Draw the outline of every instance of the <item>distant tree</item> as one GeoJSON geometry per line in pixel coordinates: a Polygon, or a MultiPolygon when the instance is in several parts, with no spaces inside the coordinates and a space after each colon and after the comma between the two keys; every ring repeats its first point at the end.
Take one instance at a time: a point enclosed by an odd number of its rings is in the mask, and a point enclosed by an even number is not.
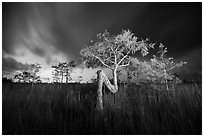
{"type": "Polygon", "coordinates": [[[62,62],[57,64],[59,65],[53,65],[52,68],[54,69],[53,72],[53,81],[59,82],[59,79],[61,79],[60,83],[61,82],[62,84],[65,76],[66,79],[66,83],[71,80],[71,72],[73,71],[73,67],[77,66],[76,65],[76,62],[74,61],[71,61],[67,62],[62,62]],[[59,78],[60,76],[62,78],[59,78]]]}
{"type": "Polygon", "coordinates": [[[12,80],[14,81],[12,82],[22,82],[23,80],[22,74],[20,72],[16,72],[13,76],[12,80]]]}
{"type": "Polygon", "coordinates": [[[30,67],[30,75],[32,78],[32,82],[35,83],[41,83],[41,81],[40,77],[38,73],[40,72],[41,66],[42,65],[35,63],[37,64],[31,64],[30,67]]]}
{"type": "Polygon", "coordinates": [[[57,67],[58,67],[58,71],[60,76],[61,76],[61,83],[63,83],[64,73],[64,63],[59,63],[57,67]]]}
{"type": "Polygon", "coordinates": [[[115,36],[110,35],[108,31],[106,31],[101,34],[100,32],[97,36],[97,40],[93,41],[91,41],[91,44],[81,50],[81,55],[83,56],[88,67],[103,67],[108,68],[112,70],[113,78],[113,83],[112,85],[110,81],[106,75],[102,70],[97,71],[98,77],[98,99],[97,108],[100,110],[104,109],[103,108],[102,87],[103,83],[105,84],[112,93],[116,93],[118,90],[118,85],[117,72],[118,68],[123,67],[129,66],[130,62],[129,58],[133,55],[134,55],[135,52],[140,51],[143,56],[145,56],[148,54],[148,50],[149,48],[153,48],[154,44],[150,43],[149,43],[148,39],[145,40],[135,37],[131,31],[127,30],[123,30],[121,33],[115,36]]]}
{"type": "Polygon", "coordinates": [[[72,80],[71,76],[71,72],[72,72],[74,67],[76,66],[76,62],[72,60],[73,61],[65,62],[64,65],[63,72],[64,72],[66,80],[66,84],[67,83],[71,80],[72,80]]]}
{"type": "Polygon", "coordinates": [[[39,64],[31,64],[30,63],[29,68],[28,70],[25,70],[21,72],[16,72],[13,77],[13,79],[12,77],[13,81],[27,83],[41,83],[41,80],[39,74],[38,74],[41,68],[41,65],[39,64]]]}
{"type": "Polygon", "coordinates": [[[52,66],[53,72],[52,70],[53,83],[59,83],[60,81],[60,69],[59,71],[57,64],[56,66],[54,65],[52,66]]]}
{"type": "Polygon", "coordinates": [[[13,79],[15,81],[23,83],[31,83],[33,78],[33,77],[30,72],[26,71],[22,71],[24,72],[18,72],[14,74],[13,79]]]}

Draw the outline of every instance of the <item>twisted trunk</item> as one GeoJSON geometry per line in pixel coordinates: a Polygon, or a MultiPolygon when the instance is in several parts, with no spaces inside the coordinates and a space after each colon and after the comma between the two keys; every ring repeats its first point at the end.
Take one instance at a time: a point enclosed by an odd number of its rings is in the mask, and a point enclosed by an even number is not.
{"type": "Polygon", "coordinates": [[[117,69],[116,67],[113,71],[113,84],[111,84],[110,80],[108,78],[105,73],[101,70],[97,71],[98,82],[98,86],[97,95],[98,93],[97,102],[97,106],[96,106],[98,110],[103,110],[103,94],[102,92],[103,82],[109,90],[110,92],[115,93],[118,91],[117,76],[117,69]]]}

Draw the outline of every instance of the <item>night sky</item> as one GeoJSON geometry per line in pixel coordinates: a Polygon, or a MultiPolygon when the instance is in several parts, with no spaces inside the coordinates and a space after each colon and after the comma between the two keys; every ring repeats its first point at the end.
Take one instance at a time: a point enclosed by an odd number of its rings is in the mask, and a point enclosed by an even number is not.
{"type": "MultiPolygon", "coordinates": [[[[2,5],[2,38],[2,71],[4,76],[11,76],[15,71],[27,69],[29,63],[40,63],[42,67],[41,77],[51,77],[51,65],[57,64],[59,62],[79,58],[79,51],[84,45],[89,44],[90,40],[95,39],[97,33],[100,33],[107,29],[112,34],[116,34],[120,33],[122,29],[130,29],[136,36],[144,39],[149,38],[151,42],[162,43],[168,47],[168,57],[174,57],[176,61],[187,61],[188,63],[185,68],[185,76],[197,75],[201,76],[202,72],[202,2],[190,3],[160,3],[156,2],[152,3],[121,3],[66,3],[3,3],[2,5]]],[[[85,73],[83,77],[87,77],[85,73]]],[[[89,75],[90,71],[86,73],[89,75]]]]}

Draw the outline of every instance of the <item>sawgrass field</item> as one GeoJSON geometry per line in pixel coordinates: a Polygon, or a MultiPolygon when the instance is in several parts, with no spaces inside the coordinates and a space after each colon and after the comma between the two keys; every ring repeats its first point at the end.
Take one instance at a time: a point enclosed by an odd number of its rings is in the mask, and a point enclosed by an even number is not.
{"type": "Polygon", "coordinates": [[[110,93],[104,86],[103,92],[104,94],[104,110],[100,113],[96,108],[96,98],[97,84],[82,84],[78,83],[64,84],[33,84],[14,83],[3,80],[2,89],[2,135],[12,135],[16,134],[21,135],[63,135],[69,134],[80,135],[82,134],[87,135],[91,134],[96,135],[100,134],[117,135],[129,134],[144,135],[148,134],[153,135],[161,134],[166,135],[175,135],[202,134],[202,85],[197,83],[181,84],[169,84],[170,90],[166,90],[164,85],[133,85],[135,84],[119,85],[119,91],[115,94],[110,93]]]}

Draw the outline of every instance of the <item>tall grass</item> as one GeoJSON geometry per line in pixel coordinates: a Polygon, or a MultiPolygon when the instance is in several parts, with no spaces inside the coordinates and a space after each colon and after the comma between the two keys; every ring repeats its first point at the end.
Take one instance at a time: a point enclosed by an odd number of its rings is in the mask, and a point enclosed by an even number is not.
{"type": "Polygon", "coordinates": [[[193,84],[189,84],[171,85],[168,91],[160,85],[160,90],[156,89],[149,85],[143,86],[132,85],[124,86],[120,86],[120,90],[114,95],[104,88],[104,111],[101,113],[95,109],[96,101],[96,90],[97,86],[93,84],[41,84],[34,84],[34,86],[27,84],[4,83],[2,89],[3,89],[2,100],[2,122],[3,134],[83,134],[161,134],[202,134],[202,100],[201,85],[193,84]]]}

